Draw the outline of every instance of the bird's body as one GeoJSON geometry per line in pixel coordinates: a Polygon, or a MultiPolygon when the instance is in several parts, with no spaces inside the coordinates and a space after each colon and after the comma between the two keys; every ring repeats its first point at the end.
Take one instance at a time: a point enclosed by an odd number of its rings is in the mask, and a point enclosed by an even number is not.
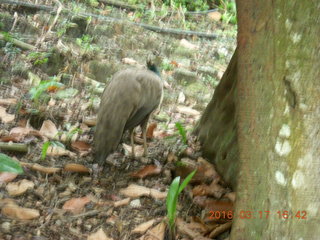
{"type": "Polygon", "coordinates": [[[154,72],[146,69],[139,69],[133,68],[129,69],[123,70],[115,74],[109,84],[105,89],[102,96],[100,105],[94,139],[96,161],[103,164],[107,156],[115,150],[120,142],[123,134],[126,130],[132,131],[136,126],[140,125],[144,134],[144,144],[146,140],[145,135],[146,126],[150,115],[159,105],[162,99],[163,85],[161,78],[154,72]]]}

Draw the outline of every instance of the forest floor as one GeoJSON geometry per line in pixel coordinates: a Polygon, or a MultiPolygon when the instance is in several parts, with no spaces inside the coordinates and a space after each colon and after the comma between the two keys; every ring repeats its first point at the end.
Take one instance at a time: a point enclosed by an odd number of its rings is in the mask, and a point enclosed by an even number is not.
{"type": "MultiPolygon", "coordinates": [[[[225,70],[235,48],[236,26],[221,22],[218,13],[195,15],[187,15],[180,12],[171,13],[166,10],[159,13],[152,11],[141,12],[121,9],[102,4],[92,7],[78,1],[60,1],[66,12],[46,11],[28,6],[0,4],[0,152],[20,162],[24,169],[23,175],[0,173],[0,240],[47,239],[163,239],[166,211],[166,195],[173,179],[177,176],[185,177],[194,169],[198,170],[191,183],[179,197],[177,209],[177,239],[227,239],[231,224],[230,217],[211,217],[214,212],[232,211],[234,195],[223,183],[211,164],[202,158],[199,145],[191,134],[225,70]],[[136,138],[137,159],[131,159],[129,141],[125,136],[117,151],[107,158],[108,165],[100,173],[92,154],[93,133],[101,94],[107,82],[117,71],[130,67],[144,67],[149,56],[155,59],[165,83],[164,98],[160,112],[150,119],[148,131],[148,157],[142,157],[141,137],[138,130],[136,138]],[[180,34],[156,33],[131,23],[143,23],[164,28],[185,29],[217,35],[214,39],[180,34]]],[[[58,1],[40,0],[37,5],[55,6],[58,1]]]]}

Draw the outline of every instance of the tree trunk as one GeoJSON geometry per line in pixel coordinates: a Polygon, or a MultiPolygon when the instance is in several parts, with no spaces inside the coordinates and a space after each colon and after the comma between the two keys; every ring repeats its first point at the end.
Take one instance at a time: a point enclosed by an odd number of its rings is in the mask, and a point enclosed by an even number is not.
{"type": "Polygon", "coordinates": [[[230,62],[228,67],[215,91],[212,99],[208,105],[201,118],[195,132],[202,144],[203,155],[213,162],[214,162],[218,171],[224,178],[227,184],[235,188],[236,184],[238,167],[238,147],[236,135],[235,103],[235,92],[237,80],[237,50],[236,50],[230,62]]]}
{"type": "MultiPolygon", "coordinates": [[[[257,0],[238,1],[238,46],[233,61],[237,62],[236,74],[233,78],[238,80],[234,89],[236,118],[228,121],[235,121],[237,128],[237,134],[228,149],[223,142],[230,138],[232,124],[221,126],[229,128],[217,130],[224,121],[218,121],[222,112],[230,110],[223,102],[228,98],[225,94],[218,97],[218,89],[203,115],[197,130],[205,152],[220,165],[216,154],[218,148],[235,153],[234,148],[239,152],[239,168],[237,184],[237,198],[234,222],[230,239],[238,240],[245,239],[284,239],[311,240],[320,239],[320,122],[320,46],[319,42],[320,30],[320,5],[318,1],[296,0],[261,1],[257,0]],[[211,135],[219,133],[220,142],[211,135]]],[[[229,162],[229,168],[234,168],[238,164],[229,162]]],[[[219,170],[226,167],[216,166],[219,170]]]]}

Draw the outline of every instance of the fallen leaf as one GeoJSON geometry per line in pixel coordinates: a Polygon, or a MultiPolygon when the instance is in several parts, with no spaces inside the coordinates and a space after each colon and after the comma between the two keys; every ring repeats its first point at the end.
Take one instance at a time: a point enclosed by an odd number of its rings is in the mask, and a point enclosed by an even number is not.
{"type": "Polygon", "coordinates": [[[11,135],[7,135],[9,136],[4,136],[0,138],[0,141],[3,142],[18,142],[22,139],[18,137],[20,136],[11,135]]]}
{"type": "Polygon", "coordinates": [[[139,239],[143,240],[141,239],[156,240],[163,240],[165,235],[166,223],[163,221],[162,220],[159,224],[152,228],[153,229],[148,230],[146,234],[139,239]]]}
{"type": "Polygon", "coordinates": [[[72,142],[71,145],[72,149],[78,151],[78,152],[89,151],[89,150],[91,147],[89,144],[83,141],[74,141],[76,142],[72,142]]]}
{"type": "Polygon", "coordinates": [[[131,173],[131,177],[140,178],[142,179],[148,176],[152,175],[156,175],[160,173],[161,172],[161,168],[160,166],[152,165],[148,165],[143,168],[133,173],[131,173]]]}
{"type": "Polygon", "coordinates": [[[6,216],[10,218],[22,220],[29,220],[34,219],[39,217],[40,215],[39,211],[35,209],[19,207],[18,205],[11,203],[7,204],[2,208],[2,209],[1,213],[6,216]]]}
{"type": "Polygon", "coordinates": [[[122,61],[123,63],[131,65],[136,65],[139,63],[137,61],[131,58],[123,58],[122,61]]]}
{"type": "Polygon", "coordinates": [[[6,105],[4,106],[13,105],[17,103],[17,99],[12,98],[9,98],[5,99],[0,99],[0,105],[6,105]]]}
{"type": "Polygon", "coordinates": [[[178,229],[178,231],[184,234],[189,236],[192,239],[198,239],[200,238],[204,240],[211,240],[208,238],[204,238],[202,234],[196,229],[191,229],[189,224],[183,221],[182,219],[178,218],[176,221],[176,225],[178,229]]]}
{"type": "Polygon", "coordinates": [[[87,117],[83,120],[83,124],[84,123],[90,127],[95,126],[97,121],[97,117],[87,117]]]}
{"type": "Polygon", "coordinates": [[[181,91],[179,94],[178,98],[178,102],[179,104],[183,104],[184,103],[186,99],[185,94],[181,91]]]}
{"type": "MultiPolygon", "coordinates": [[[[139,145],[135,145],[134,148],[135,153],[135,157],[142,157],[144,152],[144,150],[143,146],[139,145]]],[[[125,155],[127,156],[131,156],[132,154],[132,149],[131,145],[128,145],[124,143],[122,145],[125,151],[125,155]]]]}
{"type": "Polygon", "coordinates": [[[3,123],[9,123],[13,121],[15,117],[16,116],[12,114],[8,114],[6,111],[6,108],[5,108],[1,106],[0,107],[0,121],[1,119],[3,123]]]}
{"type": "Polygon", "coordinates": [[[146,136],[148,139],[152,139],[153,137],[154,130],[156,129],[157,125],[157,123],[153,122],[155,123],[151,123],[148,127],[146,134],[146,136]]]}
{"type": "Polygon", "coordinates": [[[161,192],[157,190],[134,184],[130,184],[127,188],[120,189],[120,193],[128,197],[133,198],[137,198],[143,196],[150,196],[156,199],[162,199],[166,198],[167,194],[167,192],[161,192]]]}
{"type": "Polygon", "coordinates": [[[63,209],[71,212],[75,214],[81,213],[82,212],[84,207],[87,203],[91,202],[91,199],[87,196],[79,198],[73,198],[65,202],[62,208],[63,209]]]}
{"type": "Polygon", "coordinates": [[[222,16],[222,14],[220,12],[216,11],[214,12],[212,12],[208,13],[208,18],[214,21],[220,21],[220,20],[222,16]]]}
{"type": "Polygon", "coordinates": [[[97,232],[93,233],[88,236],[87,240],[112,240],[112,238],[107,237],[102,228],[100,228],[97,232]]]}
{"type": "Polygon", "coordinates": [[[185,39],[181,39],[180,41],[180,45],[186,48],[193,50],[199,49],[200,48],[196,45],[191,43],[187,40],[185,39]]]}
{"type": "Polygon", "coordinates": [[[191,116],[195,117],[199,117],[200,116],[200,112],[196,110],[186,106],[177,106],[176,108],[177,112],[181,113],[182,114],[191,116]]]}
{"type": "Polygon", "coordinates": [[[131,234],[142,234],[144,233],[157,222],[161,219],[153,219],[151,220],[150,220],[139,225],[132,230],[131,234]]]}
{"type": "Polygon", "coordinates": [[[72,158],[75,158],[76,156],[76,154],[59,146],[52,146],[52,145],[48,147],[47,152],[47,156],[68,156],[72,158]]]}
{"type": "Polygon", "coordinates": [[[130,202],[130,198],[127,198],[114,202],[114,207],[127,206],[130,202]]]}
{"type": "Polygon", "coordinates": [[[17,196],[21,195],[27,191],[27,190],[35,188],[34,187],[34,183],[31,181],[24,179],[17,182],[8,183],[6,187],[6,189],[8,192],[10,196],[17,196]]]}
{"type": "Polygon", "coordinates": [[[220,225],[212,231],[209,235],[210,239],[216,238],[218,236],[224,232],[228,231],[232,226],[232,221],[230,221],[220,225]]]}
{"type": "Polygon", "coordinates": [[[70,164],[66,164],[64,167],[64,171],[73,172],[85,173],[89,173],[91,171],[88,168],[81,164],[71,163],[70,164]]]}
{"type": "Polygon", "coordinates": [[[10,182],[15,179],[18,175],[19,174],[8,172],[0,172],[0,183],[6,183],[10,182]]]}
{"type": "Polygon", "coordinates": [[[44,136],[50,139],[56,139],[58,136],[58,132],[57,128],[54,123],[50,120],[45,120],[42,125],[39,132],[44,136]]]}
{"type": "Polygon", "coordinates": [[[34,164],[22,162],[20,162],[22,166],[24,166],[32,169],[33,170],[48,174],[51,174],[59,172],[62,169],[58,168],[50,167],[45,167],[39,164],[34,164]]]}
{"type": "Polygon", "coordinates": [[[236,200],[236,193],[234,192],[228,192],[230,193],[226,193],[225,196],[231,200],[233,202],[237,201],[236,200]]]}

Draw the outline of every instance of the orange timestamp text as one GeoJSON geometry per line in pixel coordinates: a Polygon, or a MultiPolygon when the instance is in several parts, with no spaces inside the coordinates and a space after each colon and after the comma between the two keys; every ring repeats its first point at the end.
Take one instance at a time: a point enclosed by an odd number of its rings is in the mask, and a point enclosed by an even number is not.
{"type": "Polygon", "coordinates": [[[281,219],[307,219],[307,212],[303,210],[303,211],[299,210],[294,212],[292,211],[283,210],[275,211],[250,211],[240,210],[237,215],[234,211],[229,210],[231,211],[209,211],[209,219],[212,220],[226,219],[230,220],[235,218],[246,219],[268,219],[271,215],[275,215],[277,217],[281,219]]]}

